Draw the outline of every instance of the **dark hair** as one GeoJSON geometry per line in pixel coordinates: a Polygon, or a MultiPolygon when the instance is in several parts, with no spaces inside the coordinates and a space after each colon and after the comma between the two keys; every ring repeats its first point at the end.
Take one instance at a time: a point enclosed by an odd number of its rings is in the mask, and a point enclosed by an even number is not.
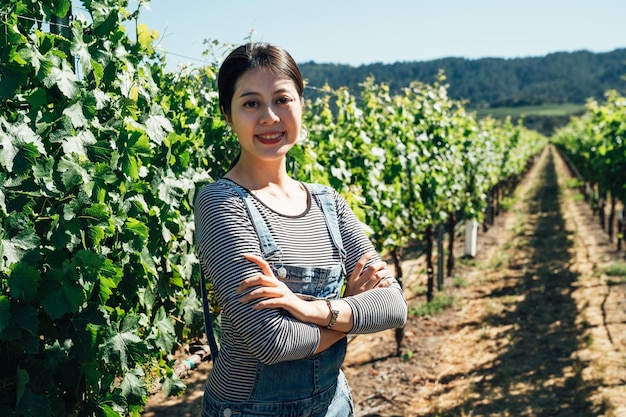
{"type": "Polygon", "coordinates": [[[231,105],[237,81],[243,74],[252,69],[265,68],[280,76],[284,76],[292,80],[295,84],[301,98],[303,97],[304,89],[304,82],[300,71],[296,63],[290,54],[285,50],[277,46],[266,43],[249,43],[240,46],[233,50],[226,58],[219,69],[218,76],[219,105],[225,115],[230,115],[231,111],[231,105]]]}

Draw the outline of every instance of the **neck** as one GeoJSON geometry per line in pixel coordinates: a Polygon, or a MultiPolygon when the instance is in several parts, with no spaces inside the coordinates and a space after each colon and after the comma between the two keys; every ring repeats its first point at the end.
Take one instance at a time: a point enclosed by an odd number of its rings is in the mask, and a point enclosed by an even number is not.
{"type": "Polygon", "coordinates": [[[269,187],[277,186],[280,188],[285,188],[293,185],[294,181],[288,174],[286,168],[286,162],[285,157],[275,161],[249,161],[243,155],[237,163],[225,176],[252,191],[262,190],[269,187]]]}
{"type": "Polygon", "coordinates": [[[287,174],[284,157],[279,164],[265,163],[247,163],[244,159],[240,159],[237,163],[225,176],[247,189],[267,206],[276,212],[286,215],[299,215],[307,209],[307,193],[303,186],[297,181],[293,179],[287,174]]]}

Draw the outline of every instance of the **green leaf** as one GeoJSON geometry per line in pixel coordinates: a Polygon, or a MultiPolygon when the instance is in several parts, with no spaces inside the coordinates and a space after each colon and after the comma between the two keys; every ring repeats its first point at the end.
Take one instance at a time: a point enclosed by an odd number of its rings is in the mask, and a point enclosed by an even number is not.
{"type": "MultiPolygon", "coordinates": [[[[74,317],[70,319],[72,325],[75,330],[75,337],[72,338],[75,347],[73,351],[82,368],[86,371],[90,367],[89,363],[94,360],[94,353],[97,349],[97,341],[100,329],[104,328],[107,324],[107,319],[96,303],[91,303],[79,311],[74,317]]],[[[98,384],[98,377],[95,382],[93,383],[98,384]]],[[[92,367],[90,371],[95,371],[92,367]]]]}
{"type": "Polygon", "coordinates": [[[41,304],[47,314],[54,320],[59,318],[68,313],[76,313],[79,307],[85,300],[85,295],[82,287],[65,276],[63,276],[60,281],[52,285],[52,288],[47,288],[46,296],[42,297],[41,304]]]}
{"type": "Polygon", "coordinates": [[[147,396],[146,382],[143,379],[144,374],[139,366],[131,372],[126,373],[120,385],[122,395],[128,399],[130,403],[140,403],[143,398],[147,396]]]}
{"type": "Polygon", "coordinates": [[[89,51],[89,45],[85,43],[82,31],[73,28],[72,33],[73,37],[72,41],[71,50],[72,55],[78,59],[82,68],[82,70],[85,75],[89,75],[92,71],[93,67],[93,62],[92,57],[89,51]]]}
{"type": "Polygon", "coordinates": [[[169,397],[170,396],[177,396],[181,394],[185,391],[186,387],[185,383],[176,376],[166,377],[163,382],[162,389],[164,395],[169,397]]]}
{"type": "Polygon", "coordinates": [[[87,121],[83,113],[83,107],[80,101],[79,101],[68,107],[63,110],[63,114],[70,119],[72,126],[75,128],[83,127],[87,125],[87,121]]]}
{"type": "Polygon", "coordinates": [[[98,62],[99,61],[91,60],[91,64],[93,68],[93,74],[95,79],[95,83],[96,85],[100,85],[101,81],[104,76],[104,69],[103,65],[98,62]]]}
{"type": "Polygon", "coordinates": [[[95,144],[97,141],[93,133],[89,130],[80,130],[77,134],[73,136],[69,136],[64,138],[63,149],[66,154],[75,154],[81,156],[86,156],[87,152],[87,148],[91,145],[95,144]]]}
{"type": "Polygon", "coordinates": [[[22,348],[25,354],[35,354],[39,353],[39,322],[37,309],[30,305],[16,308],[11,312],[11,316],[8,324],[0,335],[0,339],[8,341],[19,340],[22,348]]]}
{"type": "Polygon", "coordinates": [[[16,371],[17,383],[17,402],[20,402],[22,399],[26,390],[27,385],[30,380],[30,376],[27,370],[20,367],[18,367],[16,371]]]}
{"type": "Polygon", "coordinates": [[[121,369],[130,369],[132,363],[148,352],[145,344],[138,334],[139,330],[139,317],[133,315],[125,317],[122,322],[112,322],[108,328],[106,339],[101,346],[102,356],[106,363],[118,363],[121,369]]]}
{"type": "Polygon", "coordinates": [[[7,239],[3,230],[0,230],[0,270],[5,270],[12,265],[22,260],[25,252],[37,248],[39,244],[39,238],[33,229],[23,229],[18,235],[13,238],[7,239]]]}
{"type": "Polygon", "coordinates": [[[163,306],[161,306],[157,312],[156,316],[152,324],[156,332],[156,336],[155,345],[163,351],[170,353],[176,342],[176,334],[173,321],[167,315],[163,306]]]}
{"type": "Polygon", "coordinates": [[[16,299],[21,299],[28,303],[32,303],[35,299],[37,294],[41,277],[37,269],[29,265],[19,262],[13,266],[8,281],[11,296],[16,299]]]}
{"type": "Polygon", "coordinates": [[[71,0],[59,0],[56,5],[56,7],[54,10],[54,14],[59,17],[66,17],[70,9],[71,4],[71,0]]]}
{"type": "Polygon", "coordinates": [[[4,215],[2,216],[7,216],[8,212],[7,214],[6,198],[4,193],[2,189],[0,187],[0,214],[4,215]]]}
{"type": "Polygon", "coordinates": [[[126,154],[122,158],[122,171],[132,180],[139,180],[139,166],[137,158],[131,155],[126,154]]]}
{"type": "Polygon", "coordinates": [[[146,240],[149,236],[149,229],[146,224],[141,221],[134,218],[128,218],[125,223],[125,227],[134,234],[141,238],[142,240],[146,240]]]}
{"type": "Polygon", "coordinates": [[[20,122],[9,124],[4,118],[0,117],[0,164],[4,166],[8,172],[12,172],[19,152],[28,144],[33,144],[32,150],[25,153],[23,157],[30,158],[28,165],[29,167],[31,161],[41,154],[45,154],[45,149],[41,139],[26,123],[20,122]]]}
{"type": "Polygon", "coordinates": [[[18,415],[25,417],[34,417],[49,416],[53,415],[50,401],[45,395],[37,394],[33,393],[31,389],[27,386],[25,389],[23,394],[19,400],[18,400],[15,408],[18,415]]]}
{"type": "Polygon", "coordinates": [[[122,414],[121,414],[116,411],[110,406],[107,404],[100,404],[99,406],[101,410],[103,413],[104,417],[121,417],[122,414]]]}
{"type": "Polygon", "coordinates": [[[106,204],[100,203],[96,203],[84,209],[84,213],[85,215],[93,218],[98,221],[104,221],[108,220],[110,216],[110,212],[109,208],[106,204]]]}
{"type": "Polygon", "coordinates": [[[146,132],[151,140],[157,144],[157,145],[161,145],[169,132],[173,132],[173,128],[170,121],[166,117],[158,115],[151,115],[146,121],[146,132]]]}
{"type": "Polygon", "coordinates": [[[73,70],[65,60],[61,61],[58,57],[52,57],[49,62],[55,64],[47,72],[44,77],[43,82],[46,87],[50,88],[54,86],[58,87],[64,96],[70,99],[74,98],[79,94],[78,80],[73,70]]]}
{"type": "Polygon", "coordinates": [[[82,183],[83,184],[89,183],[92,178],[90,174],[87,170],[71,157],[65,154],[58,163],[58,169],[61,173],[62,182],[66,189],[70,189],[82,183]]]}
{"type": "Polygon", "coordinates": [[[32,173],[36,183],[40,185],[42,194],[48,197],[52,197],[58,193],[58,190],[53,175],[54,174],[55,162],[53,158],[38,158],[32,168],[32,173]]]}
{"type": "Polygon", "coordinates": [[[185,325],[189,326],[202,316],[203,312],[203,308],[202,303],[197,294],[193,286],[189,291],[188,295],[184,297],[180,305],[180,309],[185,322],[185,325]]]}
{"type": "Polygon", "coordinates": [[[142,23],[138,25],[137,31],[138,33],[137,35],[139,44],[143,47],[146,48],[150,47],[152,42],[159,37],[157,30],[151,31],[147,25],[142,23]]]}
{"type": "Polygon", "coordinates": [[[8,326],[11,315],[10,308],[10,301],[7,295],[0,295],[0,335],[4,330],[8,326]]]}

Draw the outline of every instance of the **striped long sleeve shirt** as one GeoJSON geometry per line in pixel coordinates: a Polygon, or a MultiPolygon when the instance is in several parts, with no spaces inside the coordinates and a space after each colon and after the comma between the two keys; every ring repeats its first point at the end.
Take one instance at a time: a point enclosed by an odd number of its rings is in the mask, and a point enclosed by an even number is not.
{"type": "MultiPolygon", "coordinates": [[[[256,366],[259,362],[267,364],[302,359],[316,352],[320,339],[319,326],[298,321],[274,309],[253,310],[252,303],[240,303],[235,290],[241,281],[260,272],[258,265],[244,259],[242,255],[246,253],[261,255],[259,242],[243,201],[233,188],[234,184],[224,179],[208,185],[200,190],[195,203],[196,242],[202,268],[213,286],[215,297],[221,309],[222,332],[220,352],[206,386],[218,398],[225,401],[245,401],[254,383],[256,366]]],[[[307,209],[298,216],[287,216],[272,210],[254,196],[253,201],[266,223],[274,239],[281,250],[283,264],[319,267],[338,263],[339,254],[332,242],[321,210],[309,194],[307,209]]],[[[406,320],[407,306],[399,284],[395,281],[390,287],[373,289],[357,295],[343,298],[353,309],[354,325],[350,333],[370,333],[403,326],[406,320]]],[[[338,192],[333,192],[342,240],[347,254],[345,265],[349,277],[361,255],[374,249],[360,223],[343,197],[338,192]]],[[[369,263],[381,259],[376,254],[369,263]]]]}

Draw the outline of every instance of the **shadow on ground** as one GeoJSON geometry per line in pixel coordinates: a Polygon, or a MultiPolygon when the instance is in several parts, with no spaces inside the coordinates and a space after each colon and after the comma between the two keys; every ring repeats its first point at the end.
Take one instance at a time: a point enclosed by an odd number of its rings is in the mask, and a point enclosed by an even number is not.
{"type": "MultiPolygon", "coordinates": [[[[577,312],[576,303],[572,296],[573,284],[578,276],[570,270],[572,242],[566,229],[560,206],[560,198],[553,156],[550,152],[540,175],[544,180],[525,197],[528,201],[528,222],[517,237],[518,246],[514,253],[523,253],[527,256],[511,260],[502,277],[504,283],[500,291],[493,293],[491,297],[507,297],[518,301],[509,303],[507,308],[490,315],[481,325],[505,329],[497,336],[509,340],[500,349],[492,362],[478,369],[472,376],[475,383],[467,399],[458,406],[443,412],[440,416],[564,416],[589,417],[601,415],[605,410],[596,409],[587,399],[595,384],[583,381],[581,373],[586,364],[576,359],[576,353],[584,342],[585,327],[576,322],[577,312]]],[[[458,374],[449,378],[459,378],[458,374]]]]}

